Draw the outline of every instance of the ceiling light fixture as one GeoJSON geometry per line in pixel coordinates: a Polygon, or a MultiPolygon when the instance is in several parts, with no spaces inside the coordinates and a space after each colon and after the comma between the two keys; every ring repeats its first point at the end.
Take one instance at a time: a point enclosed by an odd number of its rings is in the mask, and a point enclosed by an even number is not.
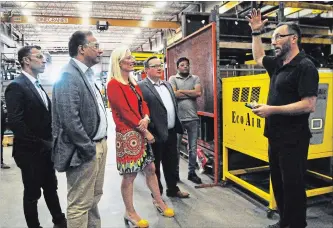
{"type": "Polygon", "coordinates": [[[24,9],[23,11],[22,9],[22,14],[27,16],[31,16],[32,15],[31,11],[24,9]]]}
{"type": "Polygon", "coordinates": [[[35,17],[29,16],[28,16],[27,20],[28,18],[28,23],[35,23],[36,22],[35,17]]]}
{"type": "Polygon", "coordinates": [[[89,18],[90,16],[89,12],[82,12],[81,15],[82,18],[89,18]]]}
{"type": "Polygon", "coordinates": [[[150,21],[154,18],[153,15],[145,15],[144,18],[145,21],[150,21]]]}
{"type": "Polygon", "coordinates": [[[141,24],[142,27],[148,27],[149,23],[149,21],[145,20],[147,21],[142,21],[141,24]]]}
{"type": "Polygon", "coordinates": [[[162,7],[166,6],[167,2],[156,2],[155,6],[158,8],[164,8],[162,7]]]}
{"type": "Polygon", "coordinates": [[[84,4],[78,4],[77,7],[80,11],[85,11],[86,12],[91,10],[92,6],[93,5],[89,2],[85,2],[84,4]]]}
{"type": "Polygon", "coordinates": [[[140,34],[141,33],[141,29],[139,28],[135,28],[134,30],[134,34],[140,34]]]}
{"type": "Polygon", "coordinates": [[[88,17],[84,17],[83,19],[82,17],[82,25],[88,26],[89,24],[90,26],[90,21],[88,17]]]}
{"type": "Polygon", "coordinates": [[[150,15],[153,14],[154,10],[153,8],[143,8],[141,12],[142,14],[146,14],[150,15]]]}

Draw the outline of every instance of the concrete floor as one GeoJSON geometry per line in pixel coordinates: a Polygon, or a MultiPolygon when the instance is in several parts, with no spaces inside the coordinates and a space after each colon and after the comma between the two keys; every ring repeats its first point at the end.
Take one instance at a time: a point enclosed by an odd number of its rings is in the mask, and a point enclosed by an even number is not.
{"type": "MultiPolygon", "coordinates": [[[[266,207],[260,203],[250,200],[233,187],[225,188],[218,187],[199,189],[195,189],[193,183],[187,180],[187,165],[186,161],[181,161],[181,182],[178,186],[183,190],[187,191],[191,194],[189,199],[174,199],[163,196],[169,206],[175,209],[176,216],[173,218],[165,218],[160,215],[152,204],[150,193],[146,186],[144,176],[139,174],[135,181],[134,192],[135,207],[137,211],[141,216],[149,221],[151,227],[213,227],[234,228],[251,227],[255,228],[264,227],[277,221],[278,215],[271,219],[266,218],[266,207]]],[[[4,152],[4,157],[5,163],[10,165],[12,169],[6,170],[0,170],[0,227],[7,228],[19,228],[26,227],[23,211],[22,201],[23,197],[23,188],[20,171],[11,156],[12,147],[5,147],[4,152]]],[[[104,194],[99,205],[102,222],[102,227],[108,228],[115,227],[125,227],[123,220],[124,208],[120,191],[121,176],[117,172],[115,160],[114,125],[111,117],[108,142],[109,151],[105,177],[104,194]]],[[[333,216],[330,208],[325,204],[308,207],[308,227],[319,228],[331,228],[333,223],[333,216]]],[[[53,226],[50,215],[43,198],[39,199],[39,215],[41,224],[44,228],[53,226]]],[[[66,178],[64,173],[58,173],[59,190],[58,191],[63,211],[66,211],[66,178]]],[[[203,182],[208,183],[212,182],[207,176],[201,175],[203,182]]]]}

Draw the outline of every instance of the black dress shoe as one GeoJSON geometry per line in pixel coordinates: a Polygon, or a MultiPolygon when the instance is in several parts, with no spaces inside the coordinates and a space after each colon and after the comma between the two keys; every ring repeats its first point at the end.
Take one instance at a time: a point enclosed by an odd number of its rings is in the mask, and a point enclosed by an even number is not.
{"type": "Polygon", "coordinates": [[[9,166],[4,163],[1,164],[1,169],[10,169],[10,166],[9,166]]]}
{"type": "Polygon", "coordinates": [[[170,197],[186,198],[190,198],[189,197],[190,194],[186,192],[183,192],[179,190],[179,191],[175,193],[171,193],[167,192],[167,196],[170,197]]]}
{"type": "Polygon", "coordinates": [[[65,219],[60,222],[61,223],[54,224],[53,228],[67,228],[67,219],[65,219]]]}
{"type": "Polygon", "coordinates": [[[189,173],[188,176],[188,180],[189,180],[197,184],[201,184],[202,183],[201,179],[197,176],[195,172],[193,173],[189,173]]]}

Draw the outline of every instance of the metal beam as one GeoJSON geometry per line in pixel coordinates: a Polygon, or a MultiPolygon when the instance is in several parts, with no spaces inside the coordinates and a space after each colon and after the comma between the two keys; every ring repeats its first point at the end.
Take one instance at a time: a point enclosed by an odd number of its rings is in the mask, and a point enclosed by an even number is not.
{"type": "MultiPolygon", "coordinates": [[[[301,39],[301,43],[318,44],[333,44],[333,37],[326,38],[310,37],[302,37],[301,39]]],[[[268,33],[266,33],[261,35],[262,38],[271,38],[273,33],[272,31],[268,33]]],[[[310,32],[312,30],[307,30],[307,32],[310,32]]],[[[314,33],[311,35],[315,35],[314,33]]],[[[329,34],[328,30],[327,33],[329,34]]],[[[322,34],[324,34],[323,32],[322,34]]]]}
{"type": "Polygon", "coordinates": [[[279,2],[278,18],[278,22],[285,22],[286,18],[285,17],[284,11],[285,5],[284,7],[284,2],[279,2]]]}
{"type": "MultiPolygon", "coordinates": [[[[252,43],[237,42],[221,41],[219,42],[219,46],[220,48],[233,49],[244,49],[251,50],[252,48],[252,43]]],[[[271,45],[269,44],[263,44],[265,50],[269,50],[271,49],[271,45]]]]}
{"type": "MultiPolygon", "coordinates": [[[[327,36],[332,36],[327,38],[333,38],[333,32],[332,32],[327,28],[320,28],[312,27],[314,28],[307,27],[303,27],[301,24],[300,27],[302,35],[322,36],[326,37],[327,36]]],[[[263,37],[267,38],[271,38],[272,35],[274,31],[272,30],[270,31],[263,34],[262,33],[263,37]]],[[[275,27],[272,28],[275,29],[275,27]]]]}
{"type": "MultiPolygon", "coordinates": [[[[314,4],[315,3],[298,2],[285,1],[283,2],[285,7],[297,8],[308,9],[313,9],[329,11],[333,11],[333,7],[332,5],[314,4]]],[[[264,5],[279,6],[280,1],[264,1],[263,4],[264,5]]]]}
{"type": "Polygon", "coordinates": [[[227,12],[241,3],[241,1],[230,1],[222,5],[219,9],[219,14],[222,14],[227,13],[227,12]]]}
{"type": "MultiPolygon", "coordinates": [[[[300,11],[304,9],[298,8],[284,8],[284,15],[285,17],[291,15],[300,11]]],[[[277,9],[274,11],[269,13],[264,15],[264,16],[271,17],[275,17],[277,16],[276,11],[278,11],[278,9],[277,9]]]]}
{"type": "Polygon", "coordinates": [[[108,21],[110,26],[133,27],[151,28],[158,29],[176,29],[180,27],[180,25],[178,22],[170,21],[152,21],[146,22],[148,21],[134,20],[123,19],[101,18],[90,18],[86,19],[79,17],[67,17],[57,16],[53,17],[45,16],[13,16],[7,22],[15,24],[73,24],[75,25],[82,24],[86,21],[90,25],[96,25],[97,21],[108,21]]]}

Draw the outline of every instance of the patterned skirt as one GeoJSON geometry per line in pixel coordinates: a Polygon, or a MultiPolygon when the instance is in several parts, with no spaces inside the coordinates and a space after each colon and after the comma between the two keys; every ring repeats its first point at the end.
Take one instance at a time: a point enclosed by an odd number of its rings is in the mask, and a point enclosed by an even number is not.
{"type": "Polygon", "coordinates": [[[145,167],[147,165],[154,161],[154,158],[151,147],[147,142],[143,135],[139,132],[132,129],[128,129],[120,132],[118,130],[116,133],[116,154],[117,168],[120,173],[130,173],[142,171],[145,167]]]}

